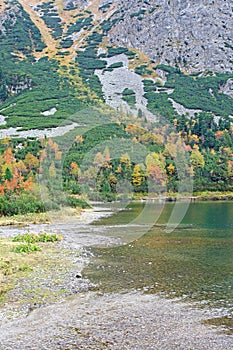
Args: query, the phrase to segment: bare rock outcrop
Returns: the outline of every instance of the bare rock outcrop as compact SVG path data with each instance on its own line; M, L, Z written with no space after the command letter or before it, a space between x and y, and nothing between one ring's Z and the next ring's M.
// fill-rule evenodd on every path
M155 62L172 65L176 64L190 72L209 70L233 72L233 46L232 42L233 36L233 13L231 0L153 0L149 1L129 0L112 1L117 4L118 10L114 17L120 19L113 27L109 34L109 39L113 44L136 48L148 54Z

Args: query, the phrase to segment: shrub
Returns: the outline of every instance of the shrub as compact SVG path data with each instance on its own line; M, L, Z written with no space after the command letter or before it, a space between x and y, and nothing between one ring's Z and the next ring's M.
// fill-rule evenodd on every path
M32 195L24 193L25 194L17 195L2 195L0 198L0 215L5 216L11 216L19 214L34 213L45 212L45 207L43 202L38 200Z
M129 104L129 105L133 107L136 103L136 99L135 92L132 90L127 88L125 89L124 90L122 94L123 98L121 98Z
M175 90L168 96L181 104L186 108L191 109L200 109L206 112L210 112L223 117L227 117L233 113L232 98L225 94L220 92L220 87L224 85L233 75L225 73L216 73L214 76L209 74L207 76L193 75L186 75L177 68L162 65L156 67L166 72L167 80L164 87Z
M116 48L112 47L108 47L108 57L112 57L120 54L128 52L128 49L123 47L118 47Z
M123 67L123 62L117 62L112 64L107 68L109 69L113 69Z
M68 205L75 208L78 207L79 207L83 209L90 209L91 207L87 202L80 198L74 198L76 197L69 196L67 199Z
M149 69L148 69L146 64L142 64L141 66L135 68L135 72L140 75L149 75L153 73L153 71Z

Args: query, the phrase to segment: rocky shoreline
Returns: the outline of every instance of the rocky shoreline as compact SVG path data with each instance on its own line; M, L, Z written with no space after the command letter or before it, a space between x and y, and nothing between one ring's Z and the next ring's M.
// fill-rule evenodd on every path
M212 327L201 324L203 320L209 318L211 314L200 310L191 309L190 305L183 304L151 295L142 295L138 293L99 295L95 293L88 292L78 294L59 303L32 311L28 317L2 325L0 330L1 332L0 349L5 350L40 349L54 350L60 349L64 350L73 349L93 349L98 350L105 349L120 350L126 349L137 350L178 350L210 350L231 350L233 337L229 335L219 334Z
M221 329L202 324L207 319L220 316L216 311L195 309L189 304L182 303L177 300L168 300L156 295L144 295L138 291L122 294L105 294L90 291L91 282L81 276L81 271L92 257L86 253L85 247L101 243L111 245L111 237L105 237L95 232L95 227L89 225L91 221L110 214L109 210L98 211L92 210L84 213L78 220L71 223L51 224L49 229L63 231L64 241L58 244L52 256L46 256L50 261L49 269L45 271L34 270L34 275L21 281L11 293L12 300L17 297L25 298L26 304L22 300L17 312L12 303L6 308L1 307L0 318L0 346L0 350L44 349L48 350L91 349L99 350L103 349L162 350L182 349L203 350L228 350L232 349L233 336L219 333ZM47 289L46 295L35 305L30 303L30 293L26 293L30 288L36 290L40 288ZM57 290L66 290L63 294L56 293ZM8 235L12 233L12 229L8 230ZM40 225L36 228L40 230Z

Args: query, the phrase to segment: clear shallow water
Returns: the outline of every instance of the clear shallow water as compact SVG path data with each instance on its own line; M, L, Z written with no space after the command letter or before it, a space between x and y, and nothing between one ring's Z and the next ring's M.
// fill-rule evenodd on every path
M159 204L152 204L147 209L144 222L140 219L140 222L134 221L143 211L144 203L132 203L128 208L110 217L105 218L95 223L102 234L120 237L128 244L107 248L96 248L92 249L97 259L85 271L86 276L95 282L99 283L98 289L105 291L125 291L137 289L150 293L162 293L169 297L180 297L186 300L198 301L211 306L228 308L229 314L233 309L233 202L202 202L200 203L191 203L189 208L184 218L177 228L171 233L166 233L166 224L174 207L173 203ZM157 219L150 220L152 216ZM148 226L148 217L150 221Z

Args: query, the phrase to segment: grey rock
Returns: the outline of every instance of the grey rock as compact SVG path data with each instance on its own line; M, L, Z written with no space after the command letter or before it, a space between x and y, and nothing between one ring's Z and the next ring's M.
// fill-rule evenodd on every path
M181 68L185 69L189 72L208 70L233 72L233 67L232 63L233 57L232 43L233 35L232 22L233 18L232 5L232 1L228 0L224 1L220 0L170 0L154 0L144 2L143 7L141 1L137 0L119 0L114 2L117 6L119 11L114 18L122 19L116 23L109 34L109 38L112 44L134 47L148 54L151 59L158 63L168 64L173 65L178 64Z
M69 9L71 6L76 7L76 6L80 8L83 8L87 6L88 5L88 1L84 0L65 0L64 3L64 7L65 9Z

